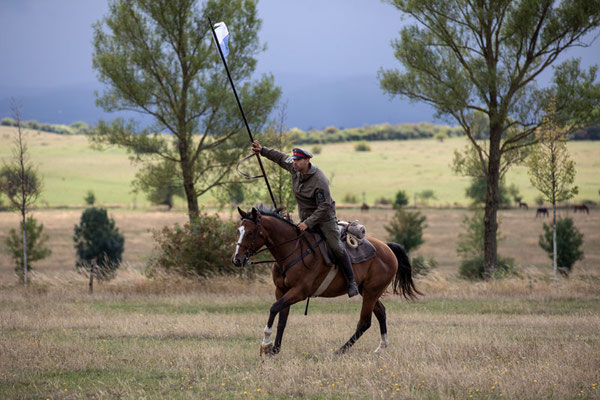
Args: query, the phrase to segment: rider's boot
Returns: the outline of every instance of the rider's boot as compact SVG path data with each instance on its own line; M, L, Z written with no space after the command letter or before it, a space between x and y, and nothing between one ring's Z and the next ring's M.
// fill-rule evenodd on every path
M348 297L356 296L359 292L358 287L355 280L352 268L352 264L349 256L346 250L344 250L344 256L337 260L343 275L347 283Z

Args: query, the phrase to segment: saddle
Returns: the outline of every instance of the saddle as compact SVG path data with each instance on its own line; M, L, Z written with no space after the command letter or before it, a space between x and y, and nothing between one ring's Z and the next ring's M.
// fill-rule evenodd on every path
M338 228L340 232L340 237L345 249L350 257L352 264L356 264L361 263L375 257L376 253L376 249L366 238L366 229L356 221L350 223L345 221L338 221ZM319 247L325 263L330 267L335 266L335 259L331 250L320 230L313 231L319 242Z

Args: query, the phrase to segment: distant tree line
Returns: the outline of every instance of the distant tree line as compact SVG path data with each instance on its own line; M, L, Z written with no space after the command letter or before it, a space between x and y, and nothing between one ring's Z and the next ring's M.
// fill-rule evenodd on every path
M385 124L373 125L354 128L342 129L331 126L326 128L322 131L313 129L306 131L296 128L290 129L289 134L292 142L299 145L306 144L331 143L358 141L410 140L411 139L436 138L441 140L453 136L462 136L464 133L461 128L442 125L437 125L430 123L422 123L416 124L410 123L394 125L387 123Z
M82 121L78 121L74 122L70 125L59 124L41 123L35 120L21 121L21 127L25 129L37 130L40 131L53 133L69 135L84 134L89 132L90 126L86 123ZM7 116L0 121L0 126L11 126L16 127L18 122L14 119Z
M600 124L598 125L593 125L587 128L579 130L574 133L571 138L573 140L600 140Z

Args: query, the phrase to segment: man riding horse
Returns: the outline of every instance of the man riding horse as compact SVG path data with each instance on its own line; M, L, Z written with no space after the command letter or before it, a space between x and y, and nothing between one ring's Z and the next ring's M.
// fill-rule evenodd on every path
M301 148L293 148L293 156L262 146L256 139L252 145L252 150L277 164L291 173L292 179L293 192L297 201L301 221L297 227L302 231L319 228L336 259L336 264L340 267L347 284L348 296L352 297L358 294L358 288L355 281L350 258L343 246L340 239L340 233L337 226L335 203L331 197L329 189L329 181L321 170L309 161L314 156L309 152Z

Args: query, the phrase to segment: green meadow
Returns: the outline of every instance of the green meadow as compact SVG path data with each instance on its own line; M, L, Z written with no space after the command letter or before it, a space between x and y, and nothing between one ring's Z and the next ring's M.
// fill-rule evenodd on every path
M470 179L454 174L450 167L455 150L461 150L468 144L466 138L452 138L441 142L431 139L400 141L368 142L372 151L360 152L354 151L354 143L347 143L322 145L322 152L314 158L314 163L324 170L330 181L334 198L341 204L346 194L354 194L360 202L363 198L370 204L380 197L392 198L399 189L405 190L413 202L415 193L425 190L433 190L437 198L428 204L436 207L463 206L469 202L464 193ZM100 204L144 208L150 206L143 194L134 195L131 191L131 184L138 167L131 163L125 150L118 148L109 148L103 151L93 150L85 136L72 136L26 131L31 159L38 166L45 183L40 205L52 207L68 206L75 207L84 204L83 198L88 190L92 190ZM600 168L600 142L569 142L570 153L577 165L576 183L579 188L579 194L574 201L592 200L599 202L600 179L596 176ZM523 196L523 201L533 204L539 193L530 185L526 167L514 166L506 176L507 184L515 184ZM15 128L0 127L0 158L4 160L10 155ZM209 205L214 203L214 199L210 194L200 199L202 203ZM178 205L183 208L184 202L179 200ZM307 145L309 151L315 146Z

